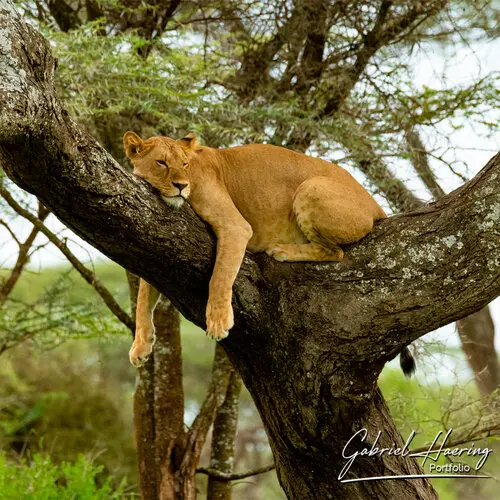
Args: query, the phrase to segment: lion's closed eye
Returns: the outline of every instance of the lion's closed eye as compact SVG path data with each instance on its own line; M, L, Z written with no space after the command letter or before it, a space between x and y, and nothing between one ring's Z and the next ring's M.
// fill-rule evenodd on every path
M168 168L168 166L166 162L162 160L157 160L156 163L161 166Z

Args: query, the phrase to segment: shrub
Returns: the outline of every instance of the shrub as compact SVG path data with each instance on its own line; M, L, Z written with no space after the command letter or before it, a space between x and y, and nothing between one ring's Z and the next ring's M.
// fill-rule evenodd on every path
M88 459L81 454L74 463L64 462L55 465L49 457L36 454L31 462L24 460L20 463L9 462L3 452L0 456L0 492L2 500L82 500L117 499L125 497L125 480L114 491L110 485L111 477L96 482L96 476L102 472L103 467L95 465Z

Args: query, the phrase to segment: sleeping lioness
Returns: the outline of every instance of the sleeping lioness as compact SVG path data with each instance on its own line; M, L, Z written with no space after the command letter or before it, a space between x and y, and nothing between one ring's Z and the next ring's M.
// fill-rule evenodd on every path
M177 208L187 201L201 218L211 225L217 237L217 249L215 267L210 281L206 317L207 334L216 341L225 338L234 323L231 303L232 287L246 250L264 252L282 262L305 261L341 261L344 255L341 245L357 242L372 230L375 221L386 217L385 212L363 187L344 169L332 163L276 146L255 144L221 149L200 146L192 134L177 141L168 137L152 137L144 141L135 133L128 131L123 138L126 154L132 161L134 174L144 179L157 189L167 204ZM130 361L135 366L141 366L151 353L154 340L152 313L160 294L145 281L141 279L137 305L135 340L130 351Z

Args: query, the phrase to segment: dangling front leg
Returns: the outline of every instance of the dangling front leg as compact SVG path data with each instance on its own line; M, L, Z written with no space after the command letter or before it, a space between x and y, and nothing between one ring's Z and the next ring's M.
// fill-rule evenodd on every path
M234 325L233 309L231 304L232 294L232 288L244 256L247 244L252 235L252 231L249 224L242 219L239 224L221 228L215 228L217 236L217 252L215 265L209 287L209 295L206 312L207 335L216 340L220 340L228 336L229 331Z
M156 289L141 278L138 292L136 314L136 323L135 338L129 353L129 357L130 361L135 367L139 367L146 363L151 353L155 338L154 334L153 313L159 298L160 294Z

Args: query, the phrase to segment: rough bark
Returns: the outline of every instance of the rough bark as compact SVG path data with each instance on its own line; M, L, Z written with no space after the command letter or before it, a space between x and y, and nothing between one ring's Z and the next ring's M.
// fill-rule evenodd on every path
M176 493L185 489L195 491L194 479L189 479L189 484L185 485L183 479L176 476L185 445L186 434L184 430L184 398L182 380L182 364L179 313L166 297L161 297L154 313L156 339L154 355L138 372L134 397L134 426L136 438L141 495L142 500L168 500L177 498ZM139 279L130 273L126 273L129 284L132 311L135 311Z
M221 343L249 390L262 417L276 461L278 477L289 498L305 499L320 498L437 498L430 484L424 479L344 483L336 477L346 463L340 452L356 431L368 428L368 444L382 430L379 445L387 447L403 443L376 384L383 364L419 336L480 309L500 293L500 242L497 234L500 215L500 155L496 155L474 179L437 202L380 222L369 236L346 249L346 260L341 263L279 263L263 255L246 255L234 287L235 326L228 338ZM144 277L168 297L185 316L203 328L208 286L214 259L215 242L213 234L188 206L170 211L145 183L129 175L69 118L53 94L53 59L46 43L38 33L19 19L10 1L0 0L0 163L13 180L34 194L74 231L130 271ZM385 455L355 460L347 478L419 473L421 469L413 459ZM362 449L366 443L354 442L351 449Z
M158 476L156 464L156 444L154 392L154 359L152 358L137 372L133 406L135 439L136 443L140 490L142 500L155 500L158 496ZM132 315L135 325L135 315L139 283L139 278L131 273L127 272L127 276Z
M218 410L213 426L211 445L210 469L221 473L230 475L233 472L235 440L237 430L239 407L239 401L242 384L241 378L237 372L233 370L229 382L225 400ZM213 474L209 474L207 493L207 500L230 500L232 492L232 484L228 481Z
M175 499L175 490L182 487L176 484L175 473L180 460L185 435L184 426L184 396L182 380L182 363L179 313L169 301L162 297L155 310L154 317L156 336L154 355L154 409L155 431L155 447L159 500ZM194 488L194 482L190 488Z
M157 500L159 491L159 476L156 465L156 445L154 391L154 364L152 358L144 366L139 369L136 379L136 384L134 396L134 424L139 474L141 497L144 500Z

